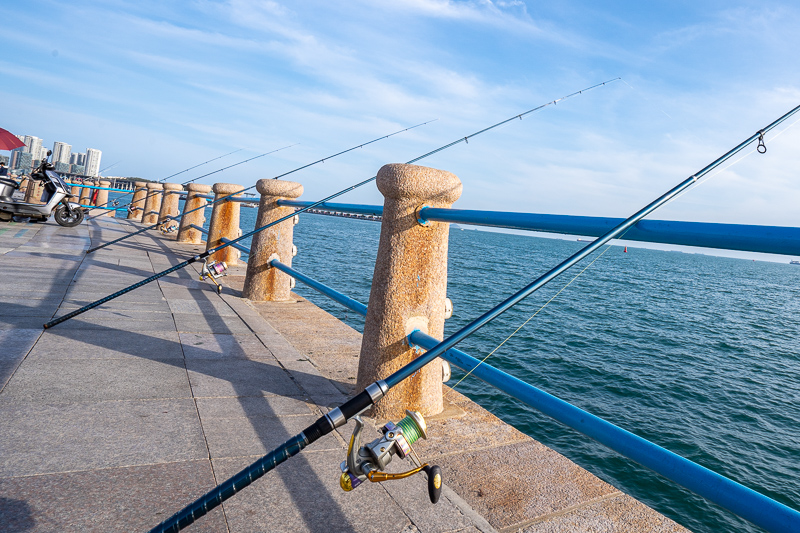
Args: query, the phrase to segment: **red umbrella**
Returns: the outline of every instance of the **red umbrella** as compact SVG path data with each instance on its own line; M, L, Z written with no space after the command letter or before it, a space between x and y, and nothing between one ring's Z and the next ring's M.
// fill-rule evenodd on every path
M13 134L2 128L0 128L0 150L11 150L24 146L26 144Z

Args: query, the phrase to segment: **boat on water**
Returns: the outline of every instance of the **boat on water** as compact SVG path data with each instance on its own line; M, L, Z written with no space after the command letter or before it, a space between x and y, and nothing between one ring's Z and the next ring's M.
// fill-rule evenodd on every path
M800 265L800 260L792 260L791 259L790 264L796 265Z

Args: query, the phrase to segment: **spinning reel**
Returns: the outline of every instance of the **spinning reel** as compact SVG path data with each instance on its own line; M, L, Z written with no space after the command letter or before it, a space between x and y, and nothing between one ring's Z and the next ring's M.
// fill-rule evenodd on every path
M359 416L353 417L356 427L350 441L347 454L347 460L341 463L340 487L348 493L361 484L365 479L374 482L402 479L423 471L428 475L428 493L431 502L435 504L440 498L442 483L441 467L434 465L422 464L414 469L400 473L389 473L381 471L389 464L395 455L403 459L413 454L417 464L421 463L411 445L421 437L427 438L425 421L420 413L406 410L407 416L395 424L389 421L381 430L382 436L363 446L360 446L360 438L364 423Z
M163 222L159 228L162 234L167 234L175 232L179 229L179 224L174 220L168 218Z
M217 279L226 275L227 265L224 261L212 261L208 263L204 262L202 268L199 279L202 281L209 279L216 285L218 294L221 294L222 286L217 280Z

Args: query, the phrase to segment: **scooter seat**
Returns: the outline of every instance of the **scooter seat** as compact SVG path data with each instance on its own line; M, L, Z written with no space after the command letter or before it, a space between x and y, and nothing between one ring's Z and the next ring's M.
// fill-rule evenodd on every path
M14 180L8 178L2 177L0 177L0 185L4 185L13 187L15 190L19 189L20 185Z

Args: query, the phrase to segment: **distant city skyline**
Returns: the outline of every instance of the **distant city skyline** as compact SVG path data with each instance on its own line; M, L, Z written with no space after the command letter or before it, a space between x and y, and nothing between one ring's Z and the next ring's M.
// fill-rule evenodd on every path
M99 177L102 150L87 148L86 153L72 152L72 145L61 141L53 141L51 161L54 165L57 172L69 173L83 175L90 177ZM30 172L37 163L47 156L47 148L44 144L44 139L35 136L15 134L26 146L12 150L8 160L8 166L11 171L19 171Z

